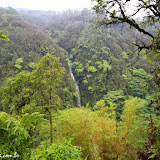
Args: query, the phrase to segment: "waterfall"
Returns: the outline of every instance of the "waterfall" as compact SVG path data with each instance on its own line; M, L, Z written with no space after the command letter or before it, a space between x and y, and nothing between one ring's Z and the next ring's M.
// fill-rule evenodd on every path
M73 80L76 86L75 88L78 93L77 99L77 103L80 107L81 105L81 100L80 96L79 87L77 83L71 68L70 64L70 60L68 58L68 64L71 77Z

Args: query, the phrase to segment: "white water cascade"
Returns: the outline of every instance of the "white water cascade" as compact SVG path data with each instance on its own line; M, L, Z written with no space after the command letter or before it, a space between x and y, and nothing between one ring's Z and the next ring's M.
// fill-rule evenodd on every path
M71 68L70 64L70 60L68 58L68 64L71 77L73 80L76 86L75 88L78 93L77 99L77 103L80 107L81 105L81 100L80 96L79 87L77 83Z

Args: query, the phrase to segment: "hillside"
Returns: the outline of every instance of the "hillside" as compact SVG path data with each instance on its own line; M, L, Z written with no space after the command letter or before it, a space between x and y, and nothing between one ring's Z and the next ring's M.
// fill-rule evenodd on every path
M9 33L10 42L4 41L0 41L0 81L2 86L3 84L8 77L13 76L22 71L32 71L33 69L34 64L36 64L42 57L48 53L55 55L60 58L60 60L66 70L64 75L63 78L64 80L59 89L59 92L61 95L62 100L64 97L64 101L62 101L62 108L66 106L65 102L68 105L73 106L74 102L74 97L73 93L75 92L73 83L69 73L68 64L66 60L67 56L67 55L64 49L60 48L48 35L35 25L28 22L26 17L22 15L15 10L11 8L7 9L8 10L2 9L0 11L0 16L1 26L2 30L4 27ZM72 99L67 98L66 93L62 90L66 88L70 97L72 94ZM62 96L65 95L65 97Z
M0 159L2 155L12 154L11 159L17 158L18 159L29 159L33 160L37 159L92 160L117 160L121 159L126 160L144 160L157 158L159 155L160 143L159 134L160 119L159 112L155 112L154 108L157 104L152 101L158 99L159 94L154 94L157 90L155 83L155 77L152 72L157 64L153 61L152 56L148 58L145 50L138 52L135 43L136 39L141 39L141 34L126 24L111 25L106 27L102 26L97 26L97 16L94 12L87 9L80 11L73 11L71 10L58 13L51 11L36 11L20 9L16 10L12 8L0 8L0 31L6 29L10 41L5 41L0 38L0 136ZM147 29L153 32L153 29L149 24ZM143 37L146 42L149 40Z

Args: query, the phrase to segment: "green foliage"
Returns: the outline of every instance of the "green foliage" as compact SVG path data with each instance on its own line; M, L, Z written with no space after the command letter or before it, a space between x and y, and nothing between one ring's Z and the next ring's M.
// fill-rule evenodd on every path
M88 72L96 72L98 70L93 66L89 66L88 68Z
M9 155L7 154L14 155L15 155L16 152L19 156L19 159L29 159L30 155L30 151L29 148L35 143L33 139L32 138L35 134L35 132L38 128L39 125L45 122L44 115L42 115L38 113L34 113L30 115L28 114L23 115L22 117L18 117L14 118L14 117L4 112L0 112L0 135L1 133L0 142L0 151L1 155Z
M34 64L35 66L34 62L32 62L27 65L31 68L34 68Z
M0 33L0 38L1 40L10 41L10 39L8 37L8 33L7 35L8 31L6 30L1 30Z
M34 77L33 78L33 84L36 90L37 90L36 94L42 97L43 95L43 98L37 103L40 103L44 105L46 105L46 109L53 108L57 107L59 103L59 98L57 94L56 93L56 88L58 88L59 84L60 83L63 71L62 68L61 63L59 63L59 59L54 56L50 54L48 54L41 59L35 66L35 68L32 73Z
M103 72L106 73L108 71L106 70L111 70L111 68L112 68L106 60L103 60L103 63L102 63L98 61L97 60L96 64L100 64L98 66L99 69L103 69Z
M100 99L102 100L96 102L96 105L92 108L95 110L103 110L104 109L106 105L104 100Z
M80 62L76 60L76 62L75 60L72 64L72 67L74 71L75 75L77 78L78 79L80 80L80 78L81 80L84 74L84 70L83 66Z
M52 127L52 110L54 109L58 109L58 106L60 106L60 101L59 97L56 92L57 87L58 88L62 75L63 72L61 64L59 63L59 59L54 56L50 54L48 54L41 59L35 66L33 71L30 73L21 72L14 77L8 80L6 86L2 88L2 101L5 112L6 111L16 112L17 114L32 113L36 111L41 111L41 112L46 114L50 121L50 131L51 143L53 142Z
M5 111L17 112L18 114L22 112L22 108L24 113L26 111L30 113L34 112L32 111L38 111L35 106L49 105L47 108L53 107L59 103L59 98L56 94L56 88L58 87L62 74L62 69L61 64L60 64L58 59L53 56L53 55L48 54L40 61L39 61L35 68L31 73L21 72L14 77L9 79L8 80L6 86L2 87L1 91L2 93L2 100L3 106ZM31 112L27 109L31 108Z
M11 112L15 112L19 113L23 106L29 103L31 98L31 95L33 92L32 88L29 88L30 82L30 78L31 74L29 73L24 72L20 72L20 73L16 75L17 76L9 79L8 80L6 86L4 86L1 88L2 96L2 102L4 111Z
M105 1L99 0L90 0L95 3L94 4L93 10L99 15L101 15L97 19L97 24L101 26L104 25L108 27L108 26L112 25L119 24L119 26L126 24L132 28L132 31L136 29L138 31L143 34L138 36L136 35L137 36L132 35L132 37L135 37L135 45L138 49L138 52L143 54L145 53L148 60L152 65L153 63L153 70L151 67L150 70L153 76L153 82L155 85L154 91L159 92L160 92L159 87L160 89L160 73L160 38L160 29L159 25L160 13L160 5L159 1L154 1L150 0L144 1L138 0L135 7L133 11L130 10L128 6L133 5L131 1L130 0L126 0L126 2L114 0L109 0ZM146 86L146 82L141 79L139 79L143 77L134 77L129 87L131 88L132 95L144 98L146 93L146 88L143 87ZM140 12L143 8L143 13L140 21L136 20L135 19L136 16L139 16ZM123 56L126 60L126 56L124 53ZM157 99L153 99L153 101L158 101ZM157 103L159 109L160 103ZM144 82L144 86L142 87L143 82ZM139 84L141 80L142 84ZM117 6L117 8L114 7ZM137 67L140 68L142 67Z
M47 142L43 142L36 150L32 151L32 154L31 159L35 160L35 158L41 160L63 160L61 159L66 160L82 160L81 156L82 154L80 148L72 145L71 140L68 141L64 139L62 143L54 143L51 145Z
M146 121L142 120L145 112L138 109L145 106L142 105L144 104L143 100L135 98L135 99L130 100L126 101L122 117L121 116L122 122L120 123L120 127L121 129L119 135L122 136L118 138L124 137L123 138L123 140L121 143L121 156L124 160L126 156L129 156L129 159L135 159L137 155L136 153L139 148L143 148L147 137L147 127L149 123L149 121ZM138 110L142 113L141 115L142 117L139 116L140 112L139 114ZM147 118L147 115L146 116Z
M116 136L116 128L115 119L113 118L114 119L109 118L110 114L108 116L103 109L99 111L94 112L88 109L82 108L76 108L72 109L69 109L62 111L59 112L60 115L57 116L56 127L57 132L55 132L56 139L62 139L62 137L64 137L68 139L73 136L73 144L82 148L83 156L84 157L88 156L88 159L98 159L101 157L110 159L114 159L116 155L114 151ZM100 106L98 103L96 108Z
M151 111L147 106L148 102L142 99L138 98L135 98L125 101L124 109L119 122L116 123L115 118L115 109L114 105L110 103L110 107L105 107L105 101L103 100L98 101L94 107L94 112L88 109L82 108L77 108L60 111L57 116L55 137L60 140L64 137L68 138L73 137L73 144L81 147L83 152L84 157L88 155L88 159L94 159L98 158L105 159L116 159L117 157L120 159L130 159L128 160L137 159L143 153L148 155L151 148L150 141L149 137L150 137L151 120L150 117ZM152 118L152 122L154 122L154 125L159 126L156 116L153 113ZM157 137L156 143L154 144L155 146L159 144L159 138ZM158 136L159 134L159 130L156 130ZM146 144L149 145L145 151ZM155 154L158 155L157 151L156 149ZM155 153L153 150L151 154Z
M9 43L1 43L0 58L0 78L6 78L12 75L16 74L22 70L31 71L33 70L34 66L40 59L40 58L48 53L53 53L58 57L59 57L62 64L65 69L65 72L57 94L62 99L61 104L62 108L73 107L76 103L74 93L74 85L70 76L66 59L68 55L70 58L74 75L79 86L82 100L82 105L84 105L90 101L90 105L93 107L97 101L98 101L111 90L123 90L124 94L131 95L131 91L129 87L129 83L132 78L131 69L136 68L143 68L146 72L149 71L150 65L148 65L145 58L139 58L138 61L136 55L127 55L126 53L128 49L132 50L133 49L126 41L126 39L134 40L132 37L133 33L124 24L125 32L122 32L120 26L103 29L105 28L94 29L94 25L85 21L85 19L95 19L95 15L91 15L90 11L85 10L86 16L84 17L81 12L77 12L67 11L61 15L57 15L46 12L41 13L37 11L32 12L32 16L25 12L29 17L25 17L19 13L12 9L0 9L0 19L2 23L9 32L12 41ZM54 43L51 38L55 40L60 47L59 47ZM44 33L40 28L43 28L48 34ZM31 23L35 23L38 27L32 25ZM18 60L22 59L23 63ZM67 92L63 88L67 88ZM35 106L33 102L31 106Z
M25 128L25 129L29 130L27 129L34 128L36 126L37 126L47 121L48 120L44 119L44 115L42 114L37 113L39 112L35 112L31 114L27 114L29 113L24 114L20 121L20 122Z
M133 77L131 81L130 80L130 84L129 86L131 89L131 93L133 96L137 96L143 98L144 98L147 93L147 88L148 90L147 85L147 81L148 77L146 71L145 73L144 69L140 68L141 69L137 69L133 70Z
M22 68L21 63L23 63L23 59L22 58L18 58L17 60L16 58L15 65L14 66L19 69L21 69Z
M122 90L117 90L115 91L109 91L105 96L104 94L104 99L106 102L106 104L109 104L110 102L114 103L118 105L123 105L121 104L125 99L125 98L124 94Z
M104 99L107 105L110 106L110 104L114 105L116 108L116 115L117 119L119 119L121 114L122 114L124 103L124 102L126 99L126 98L123 91L121 90L117 90L115 91L109 91L105 96L104 94Z
M75 11L65 11L65 13L57 14L46 12L33 11L31 17L25 17L13 9L4 9L0 8L0 15L1 26L6 28L9 32L11 41L0 41L0 80L1 94L0 109L7 112L0 113L0 147L0 153L3 149L2 155L16 152L24 159L82 159L81 156L89 160L96 159L105 159L109 160L122 159L127 159L131 160L140 158L142 154L153 157L159 154L159 148L160 144L159 135L159 117L152 113L152 108L147 108L148 104L145 100L138 98L132 98L132 96L150 99L154 86L159 85L159 73L158 66L154 73L154 83L147 83L152 78L148 73L152 66L147 61L147 57L153 65L158 65L159 48L158 33L154 39L152 51L144 52L142 57L135 53L133 54L127 54L127 50L131 50L132 53L134 49L126 39L134 43L134 30L130 31L124 23L125 32L121 31L122 26L94 29L93 24L86 22L86 18L95 18L95 16L85 9L81 12ZM86 108L73 108L76 104L76 99L77 93L69 72L67 57L70 57L72 69L79 86L82 99L82 105L87 104ZM159 92L155 92L155 101L151 102L153 107L158 108L159 98L160 100ZM118 16L118 11L112 11L113 16ZM68 108L57 113L56 110ZM46 53L51 53L59 57L59 60L53 55ZM7 31L2 32L7 36ZM101 7L106 7L103 3ZM8 115L7 113L12 113L12 115ZM58 44L57 46L52 39ZM32 24L35 23L38 27Z
M0 41L0 47L1 45L0 54L0 64L1 68L3 66L2 71L3 69L3 74L0 73L0 78L8 77L14 75L14 73L17 73L21 69L28 71L32 71L32 67L31 69L30 63L37 63L41 58L41 57L46 55L46 53L51 53L57 55L61 57L61 61L64 61L65 57L63 54L62 49L55 44L50 37L37 27L29 22L27 17L23 16L15 10L10 8L6 9L1 8L0 11L0 17L1 27L6 29L9 33L11 41L10 42L4 41ZM3 35L7 36L7 32L5 31L0 31ZM23 60L23 65L21 60L21 59Z
M70 55L72 63L73 71L75 77L78 82L80 89L82 100L82 104L84 105L90 101L91 101L90 105L93 107L97 101L101 99L108 91L113 90L122 90L125 95L131 95L131 91L129 87L130 83L129 83L133 76L132 73L132 68L145 68L145 70L149 71L150 66L145 58L139 58L137 63L137 55L128 56L126 53L127 52L127 46L123 40L122 36L120 35L120 38L114 39L114 36L118 37L119 34L124 34L124 32L120 33L119 29L115 27L114 30L110 28L105 29L99 28L95 31L92 27L92 25L86 24L86 26L79 37L77 41L77 45L72 51ZM125 38L129 35L124 35ZM124 45L126 47L121 47ZM121 52L125 50L126 52ZM121 106L122 107L123 103Z

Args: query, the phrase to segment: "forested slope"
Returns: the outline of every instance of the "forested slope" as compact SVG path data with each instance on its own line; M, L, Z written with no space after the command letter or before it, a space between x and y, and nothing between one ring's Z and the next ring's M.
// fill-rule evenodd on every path
M160 149L159 128L160 116L155 114L151 105L152 94L155 88L151 71L154 67L154 63L150 64L145 54L137 52L137 48L133 44L135 41L134 36L141 37L134 29L130 29L127 24L108 27L104 28L95 26L96 16L92 11L85 9L81 11L65 11L61 13L57 13L50 11L41 11L19 10L19 12L12 8L4 9L0 7L0 30L4 29L8 31L10 41L4 41L0 39L0 136L0 155L5 155L9 154L14 155L19 159L33 160L38 159L58 159L95 160L99 159L106 160L116 160L120 159L127 160L144 160L158 158ZM77 105L77 92L75 83L71 77L69 66L71 64L72 71L79 86L81 98L82 106Z
M61 84L62 88L60 86L58 93L62 100L63 108L76 106L76 94L75 86L71 80L68 68L67 58L70 59L73 72L80 89L82 105L90 104L88 105L93 108L97 101L101 99L105 100L106 104L113 103L117 108L117 112L122 112L122 107L125 100L129 98L129 96L138 97L145 99L145 98L149 99L149 96L152 92L153 84L152 86L150 71L152 66L151 65L146 58L145 55L141 56L136 53L136 48L133 46L135 31L128 28L127 24L114 26L105 28L100 27L96 28L95 24L96 16L89 10L85 9L81 11L68 11L58 14L48 11L49 12L33 11L21 11L22 15L10 7L8 10L1 9L1 17L2 27L9 31L10 42L1 41L1 81L7 77L12 76L24 70L28 71L32 71L34 64L43 56L47 53L51 53L59 57L62 64L66 71ZM132 52L135 54L128 54Z
M61 14L53 14L48 21L44 26L40 26L44 31L48 33L57 44L66 50L72 63L72 68L76 79L80 87L80 92L82 96L82 106L88 103L93 107L98 100L107 98L107 94L111 96L117 96L113 93L119 93L123 100L127 98L129 95L144 98L152 92L150 80L150 72L151 66L145 56L141 56L136 53L137 51L133 44L135 39L133 38L135 34L138 36L136 31L128 28L127 24L114 26L105 28L96 28L95 25L96 16L90 11L85 9L80 12L72 11L65 12ZM129 51L133 52L135 54L129 54ZM144 82L139 85L141 80ZM146 78L144 81L144 77Z
M62 104L62 108L67 106L68 105L73 107L77 103L74 103L74 97L75 97L73 93L75 92L74 85L71 78L70 77L67 60L66 62L67 55L64 49L60 48L50 37L39 28L33 24L32 24L28 22L26 17L22 15L15 10L11 8L7 9L2 9L0 10L1 14L0 18L1 24L1 29L5 28L9 33L9 35L10 41L1 41L0 44L0 81L2 86L3 84L8 77L13 76L22 71L32 71L34 66L42 57L48 53L55 55L60 58L61 63L62 63L65 70L65 73L63 77L63 83L61 83L61 87L59 89L59 94L63 97Z

